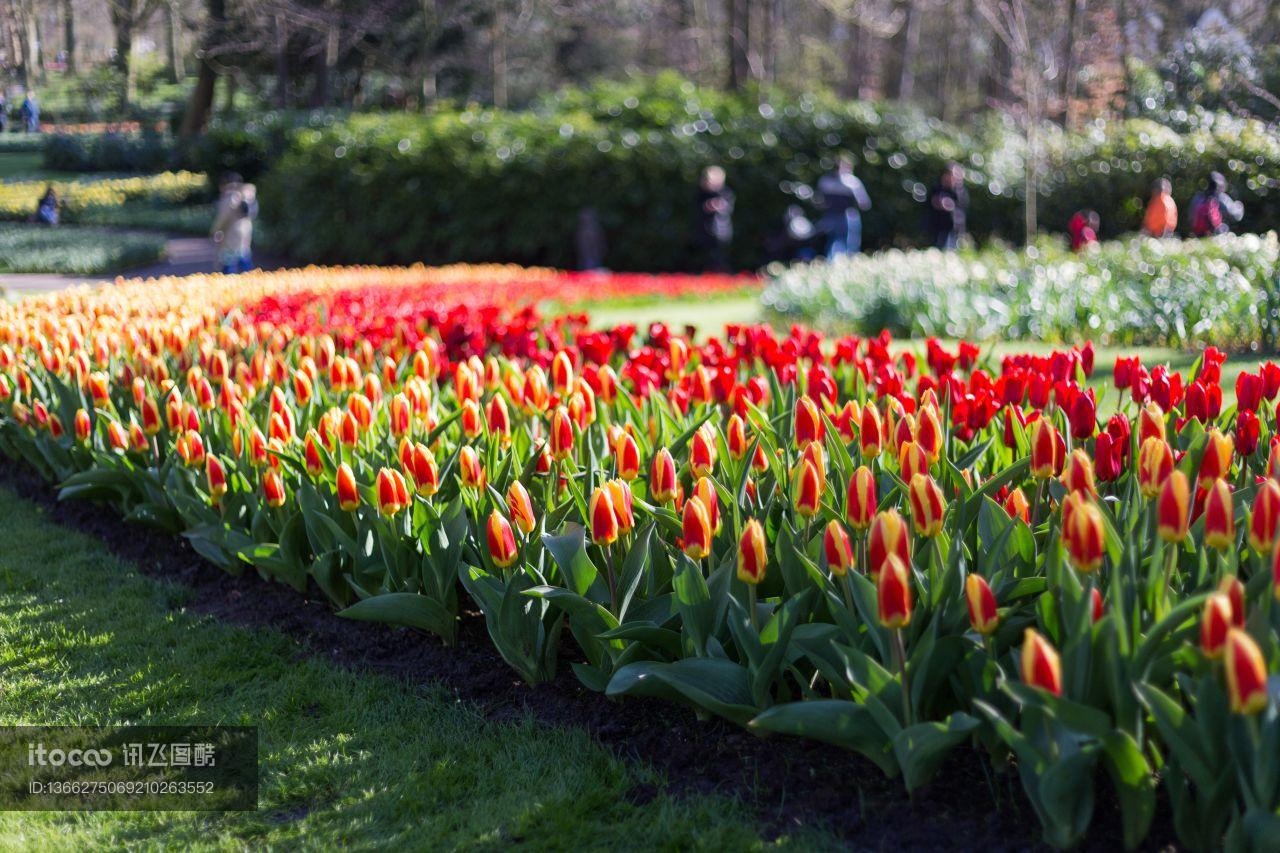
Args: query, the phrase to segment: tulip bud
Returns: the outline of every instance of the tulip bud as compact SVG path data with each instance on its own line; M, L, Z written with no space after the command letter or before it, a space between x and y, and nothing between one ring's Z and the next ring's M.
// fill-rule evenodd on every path
M923 449L913 441L904 441L899 448L899 462L900 476L904 483L910 483L917 474L929 475L929 458Z
M467 445L460 449L458 459L459 476L464 487L478 489L483 489L487 482L487 475L483 465L473 447Z
M909 624L912 613L913 603L911 572L905 563L894 554L890 554L881 567L877 581L878 618L881 626L890 629L899 629Z
M437 463L429 448L420 443L416 443L408 449L407 460L402 457L402 463L406 476L411 478L418 494L429 497L435 494L439 486L439 471Z
M829 569L834 576L844 577L854 564L853 550L849 535L842 524L838 520L830 520L825 529L823 543L824 555Z
M486 408L486 425L489 432L493 435L498 436L505 444L511 437L511 421L508 407L504 397L499 394L493 397Z
M489 515L486 526L486 536L489 553L493 562L497 567L505 569L512 565L517 559L519 554L513 531L508 521L495 509Z
M682 518L682 537L684 541L683 550L691 559L700 560L705 558L711 553L712 537L712 530L706 507L696 495L685 501Z
M211 504L216 506L227 492L228 485L224 467L216 455L211 454L206 457L206 478Z
M1030 525L1030 504L1023 491L1020 487L1010 492L1004 502L1003 506L1007 514L1014 519L1020 519L1026 524Z
M795 438L796 446L802 450L815 441L823 441L825 426L817 405L808 395L799 398L796 403L794 415L795 425Z
M1235 526L1232 494L1229 484L1223 479L1218 479L1211 482L1207 489L1204 508L1204 546L1215 550L1224 551L1233 545L1235 538Z
M283 479L278 471L274 469L267 469L263 474L261 484L265 502L269 507L282 507L286 500L286 491Z
M1092 501L1078 493L1073 492L1064 499L1062 512L1063 526L1061 537L1070 559L1077 571L1087 574L1095 571L1102 565L1105 545L1105 524L1100 510Z
M1228 633L1226 645L1226 671L1231 708L1234 713L1245 715L1255 715L1266 709L1268 703L1266 662L1256 642L1242 630L1234 628Z
M524 535L529 535L536 527L536 518L529 493L523 484L519 480L514 480L509 487L506 496L506 503L508 512L517 529Z
M1280 602L1280 539L1278 539L1271 556L1272 591L1277 602Z
M1246 619L1245 587L1238 577L1233 575L1225 575L1219 583L1217 590L1227 596L1232 606L1232 624L1236 627L1243 627Z
M1091 618L1093 623L1097 623L1104 615L1104 603L1102 595L1096 586L1090 589L1091 597Z
M617 518L609 491L604 487L597 487L591 495L588 506L589 523L592 542L597 545L609 545L616 541L619 534L619 526Z
M1270 446L1267 465L1267 477L1275 481L1280 482L1280 441L1273 437Z
M874 580L890 556L895 556L909 567L911 561L910 548L910 538L907 532L905 522L896 509L890 509L876 514L869 530L868 539L868 571Z
M1075 448L1069 456L1060 480L1068 491L1077 491L1092 497L1096 497L1097 493L1095 481L1095 474L1092 461L1086 452L1080 448Z
M92 422L88 412L82 408L75 413L74 422L74 430L77 441L83 444L88 441L92 428Z
M112 451L123 452L128 448L128 438L123 427L118 421L110 420L107 426L107 431L108 445Z
M870 459L880 455L883 442L882 422L878 409L873 405L869 403L863 406L859 431L859 439L861 452L864 458Z
M322 442L317 431L313 429L307 432L304 443L304 465L309 475L314 478L319 476L323 471L323 460L319 449Z
M615 462L618 476L627 481L633 480L638 476L640 468L640 455L638 446L633 436L622 431L614 445Z
M863 465L856 469L850 480L847 493L847 521L856 530L863 531L869 528L877 509L877 500L876 486L873 474L867 466Z
M380 468L376 478L376 492L379 512L386 516L393 516L409 505L409 495L407 486L401 473L397 470L386 468Z
M1267 478L1259 484L1249 518L1249 543L1260 554L1269 553L1277 537L1277 528L1280 521L1280 486L1274 480Z
M749 449L749 444L746 432L745 422L739 414L735 413L730 416L726 428L726 444L730 455L736 462L744 458Z
M695 484L694 495L698 497L706 510L713 534L719 533L722 523L719 498L713 482L707 477L700 477Z
M806 518L810 518L819 512L823 487L823 483L817 470L808 459L800 461L793 476L794 508L797 513Z
M649 497L658 504L665 504L669 502L675 497L677 488L677 475L673 458L669 450L661 447L654 455L651 467L649 490Z
M1046 417L1040 417L1033 423L1031 431L1031 458L1030 463L1032 476L1039 480L1049 479L1061 471L1064 459L1065 444L1059 432Z
M691 440L689 462L691 470L695 477L709 476L714 469L716 461L716 448L713 434L707 428L699 428L694 434Z
M998 626L999 618L996 599L986 579L980 575L970 572L966 578L965 585L966 602L971 624L974 630L985 636L994 632Z
M1158 535L1167 542L1180 543L1186 538L1189 526L1189 512L1190 500L1189 485L1185 474L1176 469L1166 478L1157 498L1156 511L1158 526Z
M1216 659L1221 656L1225 648L1228 633L1232 627L1233 608L1229 596L1220 592L1214 592L1206 600L1200 623L1201 632L1201 649L1208 658Z
M1150 438L1157 438L1162 442L1166 440L1165 419L1165 414L1158 404L1149 401L1139 412L1138 425L1139 445L1143 444Z
M336 489L339 506L343 511L352 512L360 506L360 496L354 474L349 465L344 462L338 466L336 474Z
M1020 656L1020 671L1023 682L1030 686L1042 689L1056 696L1060 696L1062 691L1060 659L1058 653L1043 636L1033 629L1027 628Z
M574 379L574 371L571 359L564 350L556 352L551 364L551 381L557 392L563 395L569 391Z
M1229 475L1234 447L1233 439L1214 428L1207 432L1208 439L1201 462L1198 479L1199 485L1206 488L1215 480L1226 479Z
M562 461L568 458L572 452L574 443L573 423L565 406L559 406L553 413L550 428L550 450L553 458L558 461Z
M923 450L931 464L936 463L940 457L944 435L935 409L931 406L925 406L918 412L915 433L915 443Z
M763 525L756 519L749 519L745 525L739 542L737 576L742 582L754 585L759 583L764 579L767 563L767 540Z
M918 535L928 538L936 536L941 532L943 517L946 510L946 502L941 490L935 480L926 474L916 474L909 484L908 494L914 529Z
M1151 499L1157 496L1161 487L1174 468L1174 459L1172 449L1164 439L1152 436L1144 440L1140 446L1137 461L1137 473L1139 489L1144 498Z
M634 526L633 497L630 487L624 480L616 479L606 482L605 487L608 491L618 524L619 532L624 534L630 532Z

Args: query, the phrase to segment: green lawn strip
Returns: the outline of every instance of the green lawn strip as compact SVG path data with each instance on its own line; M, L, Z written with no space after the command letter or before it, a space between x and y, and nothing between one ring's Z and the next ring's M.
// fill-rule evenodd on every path
M166 242L164 235L72 226L49 227L32 224L0 224L0 273L48 273L82 275L124 271L130 268L155 262L163 258Z
M0 812L0 838L21 849L89 849L160 846L203 849L281 846L331 849L339 846L498 849L520 840L531 849L672 848L733 849L762 846L753 822L740 803L720 797L673 797L661 792L643 807L627 801L632 786L662 784L652 772L618 759L581 731L488 721L440 686L406 684L378 676L351 672L301 654L296 643L276 631L232 626L183 609L189 588L151 579L104 551L101 543L46 519L43 510L0 487L0 715L2 724L231 724L260 726L261 782L258 812L217 814L186 812ZM833 839L811 832L790 840L806 847L831 845Z

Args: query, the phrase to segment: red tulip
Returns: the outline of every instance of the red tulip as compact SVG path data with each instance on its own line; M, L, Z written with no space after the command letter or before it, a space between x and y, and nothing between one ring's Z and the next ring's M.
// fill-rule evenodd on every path
M1238 577L1234 575L1225 575L1218 585L1217 591L1226 595L1232 604L1232 624L1236 627L1243 627L1246 619L1245 587Z
M627 481L634 480L639 475L640 465L640 454L638 446L633 436L625 432L621 432L613 446L616 466L618 476Z
M351 512L356 510L360 504L360 496L354 474L349 465L344 462L339 465L336 474L336 489L339 506L343 511Z
M906 566L911 564L910 541L905 522L896 509L889 509L876 515L869 530L868 539L868 570L873 579L877 577L883 565L890 556L897 556Z
M494 564L500 568L506 568L512 565L518 558L519 552L511 526L507 520L495 508L488 518L486 526L486 538L490 556Z
M709 476L714 470L717 455L714 436L708 428L699 428L694 434L691 440L689 462L691 470L696 477Z
M808 395L799 398L796 403L794 414L795 441L797 447L803 450L813 441L823 441L825 426L817 405Z
M376 479L376 491L378 508L380 513L386 516L394 515L409 505L409 495L407 485L400 471L388 468L381 468L378 472Z
M667 504L675 497L678 486L676 468L670 451L665 448L660 448L654 455L651 467L649 487L649 495L651 499L659 504Z
M683 551L694 560L704 559L710 554L713 535L706 507L696 495L684 503L682 522Z
M1186 539L1189 526L1190 491L1186 476L1179 470L1175 469L1166 479L1159 492L1156 505L1156 512L1159 536L1166 541L1178 544Z
M92 422L88 412L82 408L76 411L74 418L74 430L76 438L81 444L87 443L92 430Z
M1023 491L1020 487L1010 492L1004 502L1003 506L1006 512L1011 518L1020 519L1026 524L1030 524L1030 504Z
M880 455L883 442L882 424L879 411L874 405L869 403L862 408L859 432L859 439L861 452L864 458L873 458Z
M1259 483L1249 518L1249 541L1251 546L1261 554L1269 553L1275 543L1280 522L1280 486L1274 480L1266 479Z
M573 424L568 411L564 406L559 406L553 413L550 426L550 449L552 456L555 460L562 461L568 458L573 451L574 439Z
M1097 429L1097 415L1096 404L1091 390L1077 395L1072 402L1068 414L1068 418L1073 438L1080 440L1092 437Z
M268 469L263 474L261 484L265 502L269 507L282 507L286 501L286 491L284 482L279 472L274 469Z
M1260 439L1260 431L1261 427L1259 419L1256 413L1245 410L1237 414L1234 436L1236 447L1243 456L1248 457L1252 456L1257 449Z
M221 462L216 455L210 454L206 458L205 464L207 485L210 496L210 502L216 506L227 492L228 486L225 470Z
M941 455L944 434L935 409L931 406L925 406L918 412L915 433L915 442L924 452L928 458L930 464L936 463Z
M514 480L509 487L506 496L506 504L508 512L516 527L525 535L529 535L536 527L536 518L530 496L524 485L519 480Z
M1062 510L1062 540L1072 563L1079 572L1087 574L1095 571L1101 566L1105 552L1105 525L1101 512L1095 503L1078 492L1073 492L1064 499Z
M1204 654L1211 659L1218 659L1224 651L1228 634L1232 627L1232 605L1227 595L1215 591L1206 600L1200 621L1201 647Z
M634 526L633 496L630 487L625 480L618 479L607 481L604 487L608 491L615 515L617 519L619 532L624 534L630 532Z
M1034 422L1031 429L1031 472L1033 477L1039 480L1048 479L1057 475L1062 469L1065 453L1065 445L1059 432L1046 417L1041 417Z
M998 626L999 618L996 599L987 581L980 575L970 572L966 578L965 587L966 602L972 629L985 636L993 633Z
M797 513L806 518L810 518L819 512L824 483L813 463L804 458L797 467L793 476L794 508Z
M1237 714L1252 715L1262 712L1268 706L1267 677L1266 662L1259 647L1251 637L1242 630L1233 628L1228 634L1226 646L1226 669L1229 695L1232 711Z
M1102 595L1096 586L1091 589L1091 618L1093 623L1097 622L1104 616L1104 603Z
M834 575L843 577L854 564L853 550L849 535L842 524L834 519L829 521L824 531L823 548L828 568Z
M906 564L895 555L891 554L882 566L877 579L877 592L878 616L881 626L890 629L899 629L909 624L913 607L912 581L911 573Z
M707 477L700 477L694 485L694 495L698 497L706 510L713 535L720 532L722 520L718 493L712 480Z
M1216 479L1208 486L1204 510L1204 543L1206 547L1222 551L1231 547L1235 539L1235 526L1232 493L1229 485L1224 479Z
M757 519L749 519L745 525L739 542L737 574L738 579L745 583L754 585L760 583L764 578L768 559L766 534L763 527Z
M1020 656L1020 671L1023 682L1030 686L1044 690L1055 696L1060 696L1062 692L1061 671L1059 655L1046 639L1032 628L1027 628Z
M742 417L735 413L730 416L726 428L726 443L730 456L735 460L739 461L744 458L749 449L749 444L746 432L745 422Z
M468 445L462 447L459 452L458 461L459 476L462 484L465 488L482 489L487 485L487 473L474 448Z

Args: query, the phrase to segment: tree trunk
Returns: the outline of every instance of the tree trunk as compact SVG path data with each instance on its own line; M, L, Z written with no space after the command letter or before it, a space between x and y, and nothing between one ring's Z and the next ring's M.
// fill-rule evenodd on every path
M238 88L238 76L233 73L224 76L225 83L224 94L224 99L222 111L224 115L229 116L233 114L235 109L234 104L236 95Z
M135 66L132 60L133 37L134 24L132 19L118 18L115 25L116 36L115 45L117 54L115 60L116 67L121 75L121 108L126 109L132 102L136 94Z
M181 37L180 30L181 22L176 0L168 0L165 5L166 43L168 68L170 79L173 83L180 83L185 76L185 70L181 47Z
M206 0L207 16L198 53L199 63L197 81L184 116L180 134L185 137L190 137L202 132L207 125L212 110L217 73L211 62L210 54L221 42L225 26L226 0Z
M76 43L75 20L73 0L63 0L62 9L63 13L64 47L66 58L66 69L69 74L75 74L77 70L76 53Z
M496 6L492 26L491 39L492 95L494 106L504 110L508 105L508 67L506 22L503 5L500 1Z
M1063 72L1061 76L1061 86L1059 94L1063 104L1062 117L1062 126L1068 130L1072 125L1074 118L1073 102L1077 93L1078 67L1076 57L1077 46L1081 40L1081 30L1084 22L1086 9L1086 0L1068 0L1068 14L1066 30L1066 41L1064 52Z
M903 101L911 101L914 95L915 76L914 67L920 40L920 14L915 0L911 0L906 6L906 13L905 30L899 82L897 89L898 98Z
M288 61L288 48L289 34L287 17L279 11L274 18L276 46L275 67L276 82L274 96L276 106L282 110L288 107L289 70Z
M1132 53L1127 25L1128 19L1128 12L1125 0L1116 0L1117 25L1120 29L1118 42L1119 56L1124 83L1124 98L1122 109L1125 115L1132 115L1132 94L1134 90L1134 83L1130 66L1129 59Z
M742 81L739 76L739 64L736 57L737 51L736 41L738 26L738 0L725 0L725 12L726 16L725 33L725 51L727 67L727 74L726 85L729 90L737 90L740 86Z

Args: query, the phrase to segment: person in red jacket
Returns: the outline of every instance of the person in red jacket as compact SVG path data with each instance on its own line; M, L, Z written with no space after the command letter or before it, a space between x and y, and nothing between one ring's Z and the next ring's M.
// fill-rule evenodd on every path
M1090 245L1098 242L1097 231L1100 225L1100 218L1096 211L1087 209L1076 212L1068 223L1071 250L1078 252L1084 250Z

